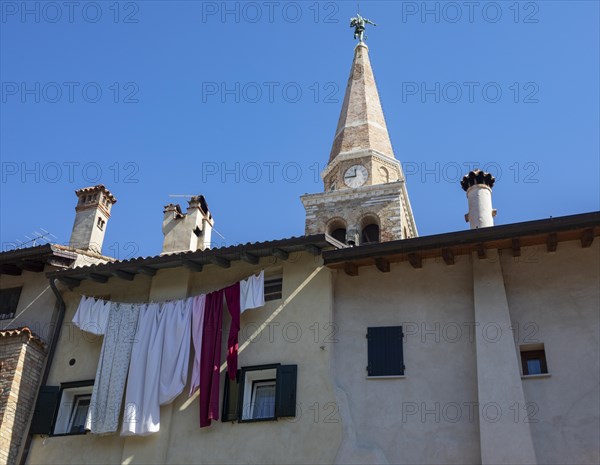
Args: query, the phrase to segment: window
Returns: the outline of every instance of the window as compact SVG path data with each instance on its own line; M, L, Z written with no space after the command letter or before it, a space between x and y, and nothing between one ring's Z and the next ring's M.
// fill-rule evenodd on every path
M345 245L346 241L346 234L347 232L345 228L338 228L331 232L331 236L338 241L344 243Z
M68 434L84 433L85 422L91 398L91 393L87 394L76 395L74 398L73 405L67 428Z
M521 362L523 375L535 375L548 373L544 344L529 344L520 346Z
M102 230L104 229L105 221L101 219L103 218L98 217L97 222L97 227Z
M326 229L327 233L331 236L336 240L346 245L347 239L347 223L343 219L338 217L333 219L328 222Z
M368 364L367 368L368 376L372 377L383 376L403 376L405 367L403 361L403 337L402 326L390 326L386 327L369 327L367 332L368 348Z
M64 383L59 386L43 386L40 391L32 423L32 434L57 435L85 434L85 421L90 404L94 380L78 382Z
M277 300L282 298L282 277L275 277L271 278L265 278L264 287L264 293L265 301Z
M296 399L297 365L286 365L274 364L249 367L244 367L238 371L236 381L231 381L226 375L222 416L222 421L254 422L259 421L275 420L282 417L296 417Z
M0 320L11 319L15 316L16 309L17 309L22 287L17 287L13 288L4 289L0 290Z
M380 230L378 224L369 224L363 228L362 233L362 243L375 243L379 242L379 238Z

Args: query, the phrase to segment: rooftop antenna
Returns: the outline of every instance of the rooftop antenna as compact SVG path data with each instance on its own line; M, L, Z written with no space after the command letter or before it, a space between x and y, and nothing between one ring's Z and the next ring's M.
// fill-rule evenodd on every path
M49 243L54 240L58 239L56 236L43 228L39 228L40 232L36 230L30 235L34 237L26 235L23 236L28 240L26 242L17 239L12 243L7 244L9 245L14 245L16 249L32 247Z

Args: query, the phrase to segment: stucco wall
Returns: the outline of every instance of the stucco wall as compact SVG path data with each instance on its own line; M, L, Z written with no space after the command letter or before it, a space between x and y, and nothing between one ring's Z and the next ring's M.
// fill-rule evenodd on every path
M548 253L545 246L522 248L520 257L513 258L510 251L489 255L501 263L501 274L479 278L503 280L507 299L513 332L506 328L497 334L500 323L475 321L473 295L473 259L480 266L486 263L476 257L458 256L454 266L447 266L440 260L424 260L422 269L413 269L408 263L392 264L390 273L380 273L374 266L360 268L358 277L349 277L341 270L334 275L334 320L339 326L339 344L335 344L333 363L345 438L335 461L343 463L482 463L479 421L496 422L499 413L504 421L530 424L537 463L598 463L600 450L600 384L599 373L600 243L595 240L591 248L582 248L579 241L558 244L558 252ZM485 400L479 399L475 342L478 337L499 348L508 337L515 344L515 364L520 364L519 344L544 343L550 376L521 379L526 401L518 405L507 405L490 391ZM366 379L367 352L366 327L404 325L404 351L405 377L398 379ZM509 450L515 443L496 437L485 447ZM501 410L481 408L486 399L498 403ZM474 410L470 409L469 403L478 403Z
M559 243L556 253L548 253L545 246L525 248L517 261L507 253L502 256L502 266L513 327L518 329L515 335L517 351L520 344L543 343L550 377L522 379L531 417L530 422L538 464L562 464L566 463L595 464L600 463L600 344L599 340L600 322L600 242L596 239L590 248L582 248L579 241ZM525 409L520 409L522 420Z
M240 347L273 312L279 311L269 326L239 354L239 366L275 363L298 364L297 417L273 422L260 422L243 424L215 422L209 428L199 429L199 409L197 395L188 400L189 385L173 404L161 407L161 431L153 436L124 438L115 435L103 437L88 435L65 437L34 438L28 460L29 464L72 463L265 463L332 463L341 439L340 417L330 403L335 403L335 396L329 374L331 343L323 343L329 329L326 325L332 320L332 290L329 269L320 268L321 258L299 253L291 255L287 263L265 258L257 265L235 262L229 270L207 265L201 274L182 269L159 271L155 277L138 276L131 282L111 278L108 284L85 283L74 292L66 291L65 296L68 306L61 338L48 384L57 385L62 382L94 379L102 338L85 334L70 324L81 294L110 295L111 300L138 301L169 299L215 290L230 284L258 270L267 268L267 273L283 273L283 299L269 302L262 308L245 312L241 318ZM228 332L229 316L225 309L223 346ZM221 398L225 374L221 375ZM71 367L68 362L71 358L77 359ZM321 329L316 340L316 328Z
M434 260L425 260L422 269L413 269L408 263L392 264L390 273L380 273L374 266L360 268L359 277L350 277L341 271L335 275L334 318L339 327L339 343L334 346L334 368L341 404L347 407L342 417L345 427L344 443L337 457L337 463L429 463L478 463L480 459L477 410L471 404L477 401L477 385L475 369L475 349L472 335L464 324L473 321L473 296L471 266L469 257L457 257L456 264L449 266ZM404 353L405 377L401 379L367 379L367 327L402 325L405 336ZM462 418L456 419L459 407Z
M27 326L37 335L47 343L52 336L53 330L52 320L56 303L56 299L52 291L49 286L48 280L44 273L51 270L54 268L46 266L45 271L40 273L24 271L19 276L1 275L0 282L0 288L4 289L16 287L22 287L20 298L15 314L15 318L8 320L0 320L0 329L4 329L17 328Z

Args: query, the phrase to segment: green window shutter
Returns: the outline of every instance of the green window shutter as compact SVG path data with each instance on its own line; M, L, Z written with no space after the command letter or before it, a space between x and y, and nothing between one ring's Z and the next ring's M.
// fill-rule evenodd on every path
M236 375L236 380L231 381L226 372L224 387L224 393L221 422L225 422L238 420L238 401L239 387L240 371L239 369Z
M297 365L280 365L277 370L276 391L276 408L275 417L296 417L296 398L297 376Z
M383 376L404 375L403 350L403 335L401 326L391 326L387 327L369 327L367 332L368 346L368 367L367 365L368 376Z
M58 386L43 386L40 388L31 426L31 433L36 434L49 435L52 431L52 426L59 401L60 389Z

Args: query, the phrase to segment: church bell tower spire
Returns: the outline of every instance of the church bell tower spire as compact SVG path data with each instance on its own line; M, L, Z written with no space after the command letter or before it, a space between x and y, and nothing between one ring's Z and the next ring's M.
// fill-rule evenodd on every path
M326 233L349 245L402 239L418 236L400 163L395 157L388 131L370 60L365 31L367 24L376 24L358 14L349 23L354 29L354 38L358 39L337 127L334 136L328 164L321 175L324 183L324 193L306 195L301 198L306 210L306 234Z

